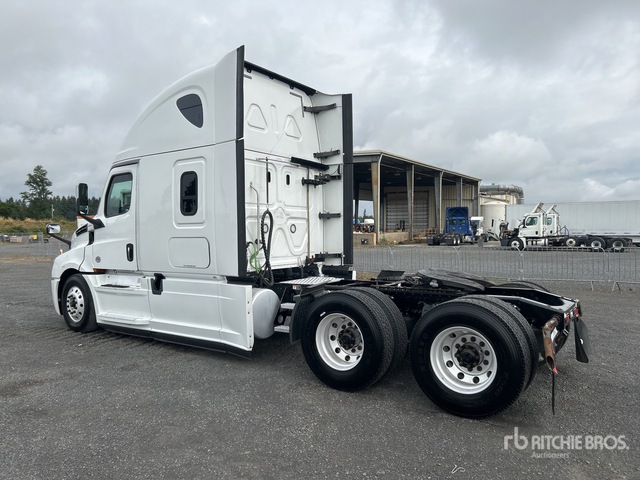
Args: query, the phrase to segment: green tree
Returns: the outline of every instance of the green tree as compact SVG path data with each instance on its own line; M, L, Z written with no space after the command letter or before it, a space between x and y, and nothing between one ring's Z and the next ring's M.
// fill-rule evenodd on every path
M10 218L20 220L26 219L26 208L21 200L16 201L11 197L5 201L0 201L0 217Z
M50 188L53 184L47 177L47 172L40 164L33 168L33 173L28 173L25 184L28 188L26 192L21 192L21 197L28 206L28 215L35 219L41 219L46 218L51 215L51 207L49 198L52 194Z

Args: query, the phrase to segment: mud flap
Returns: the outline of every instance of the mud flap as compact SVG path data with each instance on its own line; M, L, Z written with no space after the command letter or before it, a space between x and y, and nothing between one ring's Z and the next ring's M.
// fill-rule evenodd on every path
M591 352L590 340L587 326L579 317L574 320L575 332L576 358L579 362L588 363L589 361L589 356Z

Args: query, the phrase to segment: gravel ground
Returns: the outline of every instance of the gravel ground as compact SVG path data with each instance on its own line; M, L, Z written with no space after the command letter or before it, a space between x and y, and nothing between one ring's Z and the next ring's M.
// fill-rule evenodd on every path
M595 352L589 364L575 362L573 341L559 354L556 415L551 414L550 375L542 368L530 388L504 414L485 420L461 419L441 411L424 396L413 379L407 357L399 369L371 388L354 394L335 391L319 383L307 367L299 346L291 346L283 334L257 344L251 360L101 331L89 334L72 333L53 309L50 291L51 256L38 256L22 245L0 245L0 432L0 479L152 478L245 478L249 479L322 478L440 479L445 478L519 478L524 475L576 479L640 478L639 407L640 383L635 358L640 339L637 284L614 289L606 284L547 282L549 288L581 299Z

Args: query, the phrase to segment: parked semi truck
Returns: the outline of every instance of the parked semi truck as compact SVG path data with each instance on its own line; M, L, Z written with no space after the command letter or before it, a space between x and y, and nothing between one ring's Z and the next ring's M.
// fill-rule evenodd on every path
M640 200L627 200L623 201L564 202L555 204L554 210L560 215L562 227L563 225L571 236L585 236L606 237L610 238L621 237L630 239L634 245L640 245ZM533 205L507 205L505 219L510 222L521 218L532 209Z
M539 203L528 213L524 215L516 228L512 230L502 230L502 245L522 250L529 245L546 246L587 247L598 250L623 251L625 247L633 244L633 238L617 234L612 235L600 234L576 233L569 230L566 226L562 226L556 203L545 211L543 203Z
M445 211L445 225L443 233L432 232L427 234L427 245L458 245L464 243L474 243L479 239L485 239L483 217L477 216L469 216L469 212L468 207L463 206L447 207Z
M352 267L352 103L350 94L328 95L244 60L243 46L214 65L184 77L156 97L133 125L109 172L96 216L89 217L87 184L78 185L78 212L87 221L67 241L70 249L55 259L50 279L54 306L72 331L106 330L249 356L256 343L279 333L288 334L292 343L300 343L306 363L319 380L336 389L354 391L373 385L401 362L409 350L414 377L427 396L443 409L461 416L482 417L496 414L511 405L534 379L541 358L556 375L556 356L574 330L578 361L588 362L589 338L579 302L526 282L497 284L468 273L425 270L410 274L382 272L375 280L357 280ZM60 239L60 225L50 224L46 231Z

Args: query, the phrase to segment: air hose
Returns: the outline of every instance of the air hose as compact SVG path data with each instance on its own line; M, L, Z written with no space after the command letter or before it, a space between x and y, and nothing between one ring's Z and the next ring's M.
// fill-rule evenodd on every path
M269 288L274 285L274 280L270 262L271 245L273 229L273 215L268 209L261 215L261 248L263 251L265 260L263 265L259 272L260 282L260 286ZM265 226L269 236L265 239ZM265 220L268 215L269 221L268 227Z

